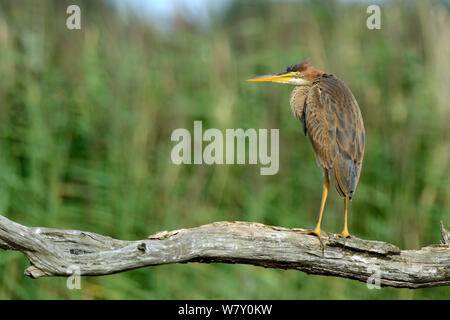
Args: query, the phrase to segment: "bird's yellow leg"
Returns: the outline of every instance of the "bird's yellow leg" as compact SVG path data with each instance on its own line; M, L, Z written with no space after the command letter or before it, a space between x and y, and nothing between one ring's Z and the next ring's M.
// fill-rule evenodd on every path
M326 201L329 189L329 185L330 185L328 177L328 174L325 170L323 189L321 203L318 221L315 228L311 230L299 232L296 233L303 234L316 235L319 239L320 241L321 228L321 224L324 208Z
M353 238L353 236L349 234L348 230L347 221L347 216L348 200L346 196L344 199L344 207L345 213L344 224L344 228L341 234L338 234L339 237L348 238Z

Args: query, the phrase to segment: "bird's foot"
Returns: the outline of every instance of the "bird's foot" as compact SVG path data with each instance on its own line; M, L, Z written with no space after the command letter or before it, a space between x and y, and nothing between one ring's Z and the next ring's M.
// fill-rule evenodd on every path
M342 250L346 249L345 248L346 243L346 239L350 238L354 238L355 237L347 232L349 231L344 229L342 233L336 235L339 236L337 237L343 238L343 246Z
M304 231L295 231L295 233L299 234L314 235L318 237L319 238L320 238L321 232L321 230L316 228L317 229L311 229Z
M324 246L321 237L321 232L320 228L314 228L316 229L312 229L305 231L295 231L295 233L299 234L312 235L316 236L318 238L320 245L320 247L322 251L323 254L324 250Z
M345 231L339 234L337 234L338 237L346 239L347 238L355 238L354 236L348 233L348 231Z

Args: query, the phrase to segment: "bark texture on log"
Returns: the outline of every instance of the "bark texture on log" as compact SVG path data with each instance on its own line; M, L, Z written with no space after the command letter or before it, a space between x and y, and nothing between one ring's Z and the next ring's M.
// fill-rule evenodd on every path
M0 216L0 248L7 250L17 250L26 255L32 265L24 271L26 275L35 278L46 276L70 276L76 267L81 275L100 276L148 266L176 263L196 262L205 263L217 262L228 263L240 263L272 268L295 269L308 273L346 278L366 282L373 279L382 286L405 288L418 288L450 285L450 260L449 233L441 222L442 243L417 250L401 250L390 243L354 238L345 240L345 248L343 239L333 234L324 233L322 239L324 246L322 251L317 237L295 233L304 229L290 229L246 222L218 222L194 228L160 232L145 239L136 241L125 241L85 231L55 229L40 227L27 227Z

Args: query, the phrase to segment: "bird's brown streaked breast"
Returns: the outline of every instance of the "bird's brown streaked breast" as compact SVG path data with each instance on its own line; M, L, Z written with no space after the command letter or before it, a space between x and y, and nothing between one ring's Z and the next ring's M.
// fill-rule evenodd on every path
M291 95L290 99L290 103L291 109L295 117L302 123L303 129L304 134L306 135L307 131L306 132L305 112L306 100L310 87L303 86L299 86L294 88Z

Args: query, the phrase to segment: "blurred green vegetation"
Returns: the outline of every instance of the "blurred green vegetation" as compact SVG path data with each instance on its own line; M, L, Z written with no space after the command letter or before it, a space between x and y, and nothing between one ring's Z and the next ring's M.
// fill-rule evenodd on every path
M283 71L286 66L308 58L314 66L337 75L349 85L361 106L366 128L366 153L359 186L350 208L349 227L351 232L360 237L391 242L406 250L440 242L439 219L450 224L450 104L450 12L442 3L427 1L382 3L382 29L370 31L366 27L366 4L330 1L278 2L237 1L215 16L208 27L200 27L179 15L170 29L162 31L144 19L118 13L109 2L89 1L21 1L1 0L0 10L0 213L24 225L86 230L124 239L140 239L158 231L195 226L221 220L242 220L289 227L309 227L314 225L321 195L322 174L315 161L312 149L289 107L290 86L246 83L245 79L256 75ZM295 271L275 270L241 265L197 264L157 266L104 277L83 277L81 290L67 290L65 278L28 279L22 273L29 263L21 253L1 251L0 256L0 298L41 299L79 298L84 299L192 299L205 298L228 299L430 299L449 299L449 288L368 290L364 283L329 277L311 276ZM280 170L276 176L261 176L256 165L173 165L170 160L171 132L176 128L192 128L194 120L203 120L203 128L280 128ZM343 224L342 202L333 188L326 207L323 229L332 232L340 232ZM70 31L65 28L66 8L71 3L79 4L82 12L82 31Z

